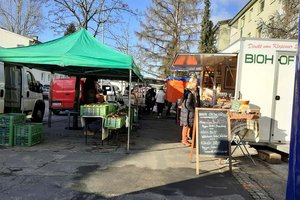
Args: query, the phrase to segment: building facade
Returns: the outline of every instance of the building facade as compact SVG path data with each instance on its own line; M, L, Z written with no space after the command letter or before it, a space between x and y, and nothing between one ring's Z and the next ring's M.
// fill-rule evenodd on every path
M4 29L5 28L0 28L0 48L9 48L18 47L27 46L35 44L40 43L37 39L38 38L32 38L26 37ZM49 85L52 78L53 77L57 78L60 77L65 77L65 75L59 74L53 74L53 75L49 72L38 70L36 69L32 69L32 73L37 81L44 85Z
M230 28L229 24L228 24L230 20L225 20L223 21L219 21L214 28L213 32L214 30L216 40L216 44L215 45L218 50L222 50L227 47L230 42Z
M283 13L283 8L282 10L283 5L281 0L251 0L230 20L222 21L216 25L214 29L216 38L216 43L218 50L222 50L231 44L243 37L258 38L264 38L262 31L261 21L268 21L272 19L274 13L276 12ZM229 21L226 25L225 21Z

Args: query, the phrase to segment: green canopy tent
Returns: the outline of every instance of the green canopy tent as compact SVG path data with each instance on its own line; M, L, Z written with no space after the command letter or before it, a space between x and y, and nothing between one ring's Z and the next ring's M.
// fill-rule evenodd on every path
M100 78L127 80L129 76L129 70L132 70L132 78L136 80L142 78L141 74L132 57L126 54L122 53L102 44L85 29L82 29L72 34L55 40L44 43L30 46L14 48L0 49L0 61L5 62L26 64L26 66L51 72L75 76L78 75L94 75Z
M103 79L128 80L130 85L132 80L142 80L142 76L132 57L126 54L122 53L102 44L85 29L82 29L72 34L55 40L44 43L30 46L14 48L0 48L0 61L10 63L22 64L28 67L52 72L53 73L59 73L71 76L83 77L90 76L96 76ZM128 133L127 149L129 152L130 127ZM76 82L76 88L79 88L79 81ZM131 107L129 98L129 109Z

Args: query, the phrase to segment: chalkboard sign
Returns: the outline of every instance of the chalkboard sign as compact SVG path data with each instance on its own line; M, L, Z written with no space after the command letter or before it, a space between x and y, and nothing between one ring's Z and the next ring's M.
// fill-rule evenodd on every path
M228 111L220 109L196 109L197 118L196 124L197 130L197 143L199 150L199 155L204 155L229 156L230 149L229 145L228 134L229 128L228 130L229 124Z

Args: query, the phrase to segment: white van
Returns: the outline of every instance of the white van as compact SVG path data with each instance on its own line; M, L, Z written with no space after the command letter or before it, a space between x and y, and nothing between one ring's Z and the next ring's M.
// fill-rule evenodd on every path
M38 82L37 82L32 74L30 69L21 65L13 64L9 64L0 62L0 113L21 112L26 114L32 121L37 122L42 122L45 110L45 103L43 100L42 89L42 85Z

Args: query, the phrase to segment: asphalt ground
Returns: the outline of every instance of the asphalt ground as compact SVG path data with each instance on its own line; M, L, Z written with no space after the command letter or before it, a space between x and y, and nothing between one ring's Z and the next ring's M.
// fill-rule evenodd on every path
M54 117L51 129L44 123L44 141L40 144L30 147L0 147L0 199L79 199L203 199L284 199L286 181L285 172L278 173L287 170L286 163L275 168L257 159L255 149L249 148L255 159L256 166L249 159L238 152L234 153L235 159L233 163L233 174L229 173L227 163L217 158L209 157L200 157L200 175L196 175L195 155L191 163L189 157L190 149L180 144L180 127L176 125L174 118L166 118L158 119L152 115L144 115L143 119L139 120L139 125L130 137L130 153L126 151L127 134L125 129L118 134L112 133L109 141L101 142L98 134L89 137L86 145L83 130L67 130L67 116L62 115Z

